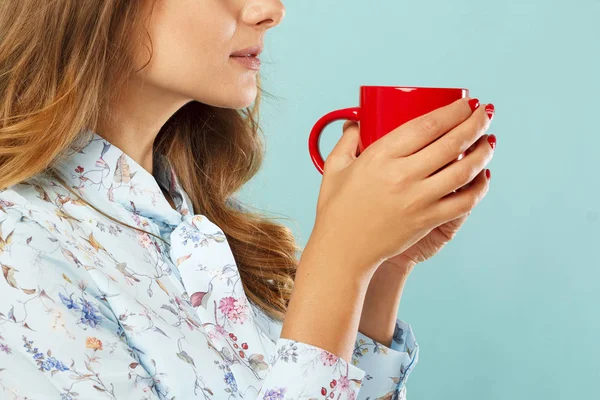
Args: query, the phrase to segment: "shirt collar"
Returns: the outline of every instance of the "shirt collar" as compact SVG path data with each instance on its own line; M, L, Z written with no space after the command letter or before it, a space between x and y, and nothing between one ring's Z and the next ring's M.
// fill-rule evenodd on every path
M66 157L56 163L54 167L84 199L106 212L105 207L110 206L152 219L156 221L175 226L181 222L183 216L193 213L191 201L181 186L171 165L164 155L155 155L153 162L153 174L150 173L119 148L91 130L87 130L82 143L75 144L69 148ZM173 198L176 208L172 208L161 190L161 185Z

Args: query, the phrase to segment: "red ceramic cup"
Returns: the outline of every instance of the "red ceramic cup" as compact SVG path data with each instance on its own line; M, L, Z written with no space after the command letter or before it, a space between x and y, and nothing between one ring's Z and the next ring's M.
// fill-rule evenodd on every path
M360 131L359 154L363 152L369 145L396 128L413 119L465 97L469 97L469 90L461 88L399 87L395 86L360 86L360 106L342 109L330 112L319 119L313 127L309 137L309 151L313 162L319 171L323 174L324 166L324 161L319 149L320 136L325 127L336 120L351 120L359 123Z

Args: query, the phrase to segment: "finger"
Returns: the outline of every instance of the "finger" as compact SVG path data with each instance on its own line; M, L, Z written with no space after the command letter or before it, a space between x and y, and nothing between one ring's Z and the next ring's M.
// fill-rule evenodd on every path
M486 171L484 168L473 181L469 188L450 194L441 199L433 205L429 212L429 215L433 222L439 225L446 223L471 212L475 206L481 202L489 190L489 180L486 176Z
M478 109L463 123L459 125L435 142L410 157L414 162L415 168L413 171L417 177L426 177L430 175L451 162L456 159L479 139L487 130L490 124L490 120L483 106Z
M359 128L357 123L353 121L345 121L343 128L343 134L330 153L325 162L325 164L329 170L339 170L344 168L356 159L356 153L358 148L360 137Z
M453 164L459 161L465 157L469 154L475 149L477 142L475 143L473 143L465 152L460 154L458 157L458 158L452 160L448 165L448 166Z
M479 141L473 144L463 153L461 153L457 159L453 160L446 166L437 171L436 172L436 173L458 162L471 153L472 153ZM465 185L459 188L455 190L458 191L468 188L470 184L470 182ZM490 137L493 134L489 134Z
M344 133L349 127L351 127L353 125L359 124L355 121L349 120L347 120L344 123L343 127L342 129Z
M470 98L462 98L450 104L413 119L393 130L375 142L372 146L380 147L379 151L385 151L394 157L403 157L411 155L419 151L427 146L452 129L468 119L473 112L469 103Z
M457 233L461 228L468 218L471 212L466 213L457 218L448 222L437 227L438 234L444 235L440 239L444 241L448 241L453 239ZM436 232L435 228L432 232Z
M485 167L492 160L494 151L488 141L488 135L484 135L476 143L473 151L459 162L452 164L433 175L425 179L423 183L425 187L424 191L435 199L438 199L470 183Z
M353 125L357 125L359 129L359 141L360 139L360 123L355 121L348 120L344 123L343 128L343 130L344 132ZM354 155L357 157L360 155L360 150L358 144Z

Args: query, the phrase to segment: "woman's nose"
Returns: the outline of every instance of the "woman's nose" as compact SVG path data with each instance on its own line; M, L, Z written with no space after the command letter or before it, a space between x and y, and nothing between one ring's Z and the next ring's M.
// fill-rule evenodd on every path
M285 13L285 8L281 1L282 0L252 0L247 1L242 12L242 20L246 23L250 25L261 27L268 29L278 25L284 17Z

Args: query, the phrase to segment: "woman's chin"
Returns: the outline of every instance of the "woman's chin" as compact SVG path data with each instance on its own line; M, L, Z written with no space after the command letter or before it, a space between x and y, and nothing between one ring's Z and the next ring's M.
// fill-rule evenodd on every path
M230 90L222 90L209 98L206 96L192 96L195 100L208 105L221 108L238 109L244 109L252 105L256 98L258 90L255 82L251 85L241 85L231 88L233 87L227 88Z
M238 109L243 109L248 107L252 105L256 98L257 94L257 89L255 85L252 88L240 91L236 97L231 99L232 100L230 104L229 108Z

